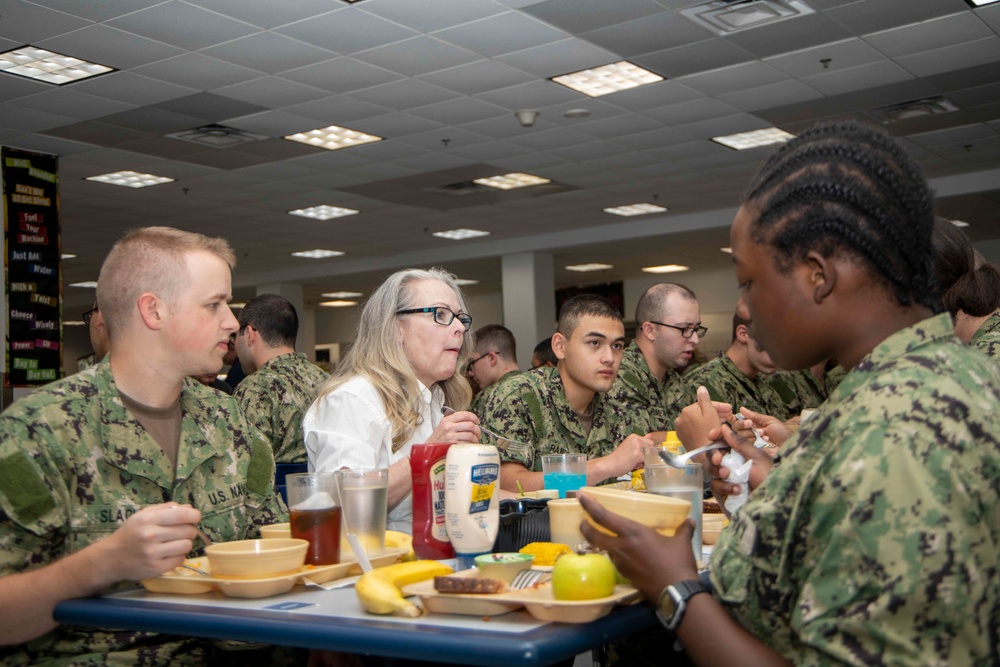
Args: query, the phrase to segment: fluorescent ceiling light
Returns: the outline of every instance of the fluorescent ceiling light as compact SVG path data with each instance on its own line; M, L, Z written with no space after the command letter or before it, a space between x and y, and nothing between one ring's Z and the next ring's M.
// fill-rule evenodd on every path
M720 250L725 253L732 254L732 248L730 247L721 247Z
M0 53L0 71L57 85L61 85L113 71L113 68L89 62L31 46L26 46L21 48Z
M97 281L83 281L85 282L72 283L68 286L72 287L85 288L96 289L98 285Z
M571 265L563 267L567 270L579 272L587 272L605 270L613 268L614 265L598 263L589 263L587 264Z
M320 220L326 220L353 215L360 212L357 210L326 205L320 205L307 208L294 210L287 212L290 214Z
M970 223L960 220L950 220L951 224L957 227L962 228L970 226ZM993 0L996 1L1000 1L1000 0Z
M312 250L296 252L291 253L292 256L316 259L320 259L344 255L345 253L338 251L322 249L314 249Z
M132 171L121 171L86 178L86 180L126 187L135 188L142 188L172 182L176 180L172 178L139 173Z
M778 128L765 129L717 137L713 137L712 141L736 150L744 150L786 142L795 136Z
M656 274L670 273L677 272L681 272L689 270L689 267L681 265L671 264L667 265L644 267L640 270L644 272Z
M993 4L1000 1L1000 0L966 0L967 3L974 7L978 7Z
M471 229L460 228L461 229L457 229L432 233L433 236L452 240L463 240L476 237L487 236L491 234L490 232Z
M235 303L230 303L228 304L231 310L239 310L245 307L247 303L243 302L233 302Z
M493 188L503 190L508 190L525 187L550 183L550 179L540 177L528 174L515 172L491 177L475 179L474 183Z
M348 300L334 300L330 301L319 302L319 305L325 307L343 307L354 306L358 305L358 301Z
M84 321L80 320L75 320L77 321L63 321L63 326L82 326L86 324Z
M474 285L479 284L479 280L466 279L456 278L452 281L455 285L462 286Z
M663 81L664 77L649 71L630 62L625 60L591 69L584 70L552 78L554 81L591 97L597 97L624 90Z
M336 299L344 299L358 297L362 296L362 293L358 292L342 291L337 292L322 293L321 296L324 297Z
M382 137L338 126L330 126L321 128L305 132L286 135L284 139L294 141L329 150L334 150L351 147L383 140Z
M669 210L664 207L647 203L637 203L639 204L628 205L603 209L604 212L627 217L652 213L665 212Z
M65 253L61 255L61 259L65 260L70 259L76 258L78 256L74 254Z

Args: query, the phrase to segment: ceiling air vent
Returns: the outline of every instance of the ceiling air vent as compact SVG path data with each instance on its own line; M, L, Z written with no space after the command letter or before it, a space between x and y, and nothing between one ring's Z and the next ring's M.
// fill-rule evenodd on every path
M882 124L888 124L919 117L957 111L958 107L943 97L934 97L904 102L873 109L868 113Z
M495 189L475 183L471 180L448 184L443 186L424 188L424 191L440 194L452 197L459 197L487 192L496 192Z
M705 4L683 10L680 13L718 34L723 35L758 27L796 17L814 13L815 11L799 0L717 0Z
M166 135L169 138L185 141L213 148L226 148L267 139L268 137L217 124L212 124L193 129Z

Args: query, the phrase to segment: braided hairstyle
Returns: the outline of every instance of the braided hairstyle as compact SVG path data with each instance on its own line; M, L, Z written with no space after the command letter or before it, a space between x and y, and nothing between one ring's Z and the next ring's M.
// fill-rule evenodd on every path
M828 256L843 254L858 260L901 306L921 304L936 313L941 311L932 268L931 231L934 219L932 195L919 167L890 136L881 131L855 121L819 124L781 147L768 160L751 183L743 204L759 214L751 226L751 237L758 243L771 245L779 271L786 272L813 250Z

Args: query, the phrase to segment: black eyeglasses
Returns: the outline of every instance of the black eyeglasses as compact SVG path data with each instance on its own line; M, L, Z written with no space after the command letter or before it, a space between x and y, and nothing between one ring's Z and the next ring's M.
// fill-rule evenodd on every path
M489 356L492 352L486 352L486 353L478 357L467 362L465 368L467 372L475 363Z
M93 317L93 314L99 310L99 308L95 307L83 313L82 318L85 324L85 325L89 326Z
M464 313L457 313L446 307L424 307L397 311L395 315L427 313L433 313L434 322L443 326L449 326L457 318L464 327L467 332L470 328L472 323L472 317Z
M696 332L699 338L704 337L708 329L704 326L687 326L683 327L650 320L650 323L674 329L680 331L683 338L690 338Z

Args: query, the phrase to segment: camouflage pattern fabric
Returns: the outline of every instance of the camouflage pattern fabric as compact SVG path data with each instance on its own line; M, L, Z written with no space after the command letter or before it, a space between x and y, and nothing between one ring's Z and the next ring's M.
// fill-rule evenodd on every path
M968 344L982 351L990 357L996 357L1000 356L1000 310L993 313L975 333Z
M483 409L491 392L495 390L506 379L521 372L522 371L508 371L495 382L487 387L480 390L474 397L469 410L481 418Z
M620 368L614 384L608 394L608 400L618 406L626 407L638 416L645 415L646 419L645 433L656 431L672 430L674 420L680 411L668 413L664 383L654 376L634 339L624 352Z
M201 528L214 540L225 541L259 537L259 526L288 520L286 508L273 488L274 464L269 443L258 430L247 424L234 399L186 378L181 395L182 422L177 471L161 449L123 405L112 376L108 360L50 385L16 402L0 416L0 576L42 567L111 534L132 514L146 506L171 501L190 504L202 512ZM131 664L203 664L214 647L204 640L161 636L148 632L106 631L63 625L42 636L19 646L0 647L0 663L7 665L35 665L50 659L76 665ZM203 545L196 540L193 556L200 555ZM113 589L135 586L135 582L124 582Z
M825 386L821 387L819 382L809 369L795 371L786 371L780 370L772 374L763 376L764 381L778 394L785 406L787 413L791 416L799 415L803 409L814 409L826 400Z
M302 421L304 413L315 398L316 394L328 375L301 353L289 353L276 356L266 362L255 372L245 378L239 385L234 394L249 422L262 431L272 444L276 463L304 463L308 461L303 436Z
M784 446L766 481L754 491L714 549L711 571L716 596L744 628L798 665L994 665L1000 650L1000 572L997 555L1000 533L1000 369L955 339L949 316L945 313L898 332L883 341L849 373L832 395Z
M753 411L774 416L783 421L798 414L801 410L793 412L771 385L767 375L762 373L753 379L746 376L724 352L717 357L687 373L683 376L685 384L684 406L697 402L696 391L699 386L705 386L708 390L712 400L729 403L733 406L734 413L744 406Z
M585 452L590 460L611 453L630 433L646 433L646 416L633 414L623 406L615 404L599 392L591 403L593 410L593 424L588 434L567 400L557 367L543 367L515 375L499 383L486 402L480 423L490 430L514 439L535 445L531 450L513 446L501 450L501 461L522 463L528 470L541 472L541 454Z

